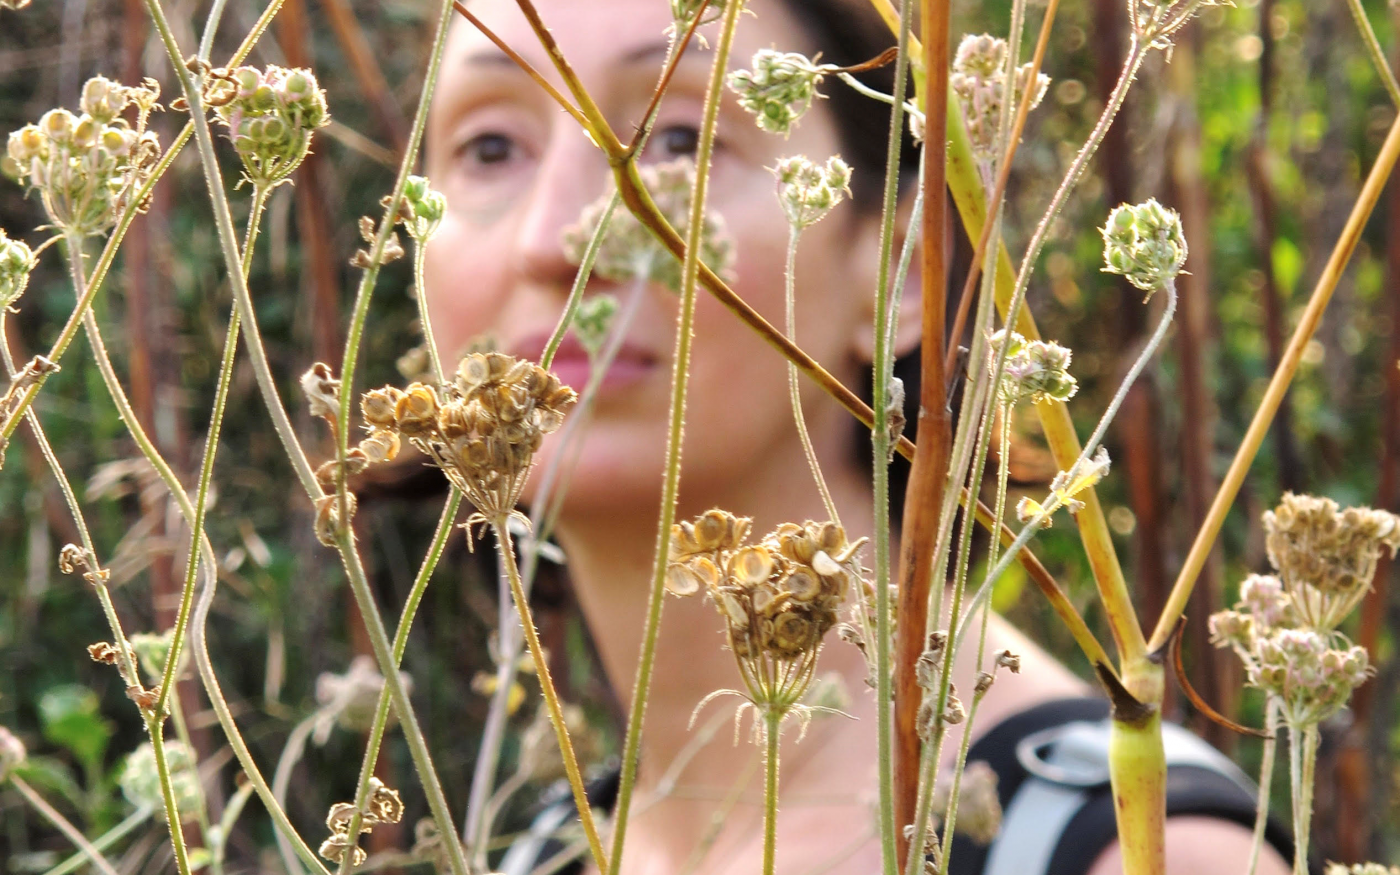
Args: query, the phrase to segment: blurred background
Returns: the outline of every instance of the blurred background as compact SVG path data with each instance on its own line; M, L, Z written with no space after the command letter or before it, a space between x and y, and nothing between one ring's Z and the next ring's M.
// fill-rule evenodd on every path
M1154 196L1181 212L1192 251L1177 321L1163 353L1138 382L1108 439L1115 475L1099 488L1143 616L1152 623L1394 114L1341 0L1239 0L1238 6L1206 8L1168 56L1152 56L1084 182L1059 220L1028 298L1045 335L1072 347L1081 393L1070 405L1086 434L1157 319L1134 289L1100 272L1102 220L1112 205ZM328 93L333 122L295 178L272 197L250 282L281 389L313 456L329 453L329 433L307 416L294 380L316 359L339 365L361 215L379 215L419 92L433 8L420 0L289 0L249 61L312 67ZM1188 674L1204 698L1247 724L1261 724L1260 701L1241 691L1237 660L1207 644L1206 615L1233 602L1240 579L1268 568L1257 518L1288 489L1396 510L1400 431L1400 221L1400 187L1392 185L1371 222L1197 588L1184 641ZM207 529L221 561L221 589L210 619L210 648L243 732L269 776L295 728L318 711L317 680L370 650L338 562L312 535L311 518L244 362L235 373ZM77 534L29 431L20 428L0 468L0 721L29 747L25 777L90 837L114 827L133 810L119 786L125 758L145 737L115 672L88 659L86 645L110 637L96 599L80 578L59 575L56 554ZM194 482L231 300L195 152L186 149L130 232L96 310L137 413L184 480ZM87 510L127 631L163 631L174 621L186 536L168 496L123 429L80 339L35 405ZM1400 854L1395 765L1400 597L1387 561L1351 635L1370 649L1379 673L1325 732L1314 840L1324 858L1395 860ZM139 0L38 0L21 13L0 10L0 135L61 106L76 109L81 83L98 72L131 84L152 75L168 100L176 89ZM453 541L419 614L403 666L454 811L463 811L487 701L481 680L497 615L494 571ZM1012 181L1007 242L1018 253L1118 74L1127 20L1121 0L1064 0L1047 57L1049 97L1032 115ZM357 527L383 611L395 622L441 507L442 479L411 460L361 483ZM566 586L545 572L538 588L542 624L566 691L587 716L593 762L602 763L619 747L617 703L600 678ZM329 804L351 797L364 733L344 724L306 744L287 804L292 820L316 837ZM381 275L364 347L363 383L401 382L418 341L408 264L399 261ZM6 328L18 360L47 349L74 305L71 284L51 253ZM9 788L0 786L0 859L11 873L47 872L73 850ZM184 681L180 699L215 815L235 788L231 755L195 681ZM995 604L1079 671L1087 670L1068 637L1014 570L999 584ZM1074 529L1064 523L1038 539L1036 551L1082 606L1092 601L1090 577ZM280 871L267 821L255 800L229 837L229 871ZM126 873L173 871L163 825L147 821L108 854ZM0 179L0 226L37 246L42 208L18 186ZM1030 486L1053 475L1032 416L1016 422L1015 477ZM1254 770L1259 749L1199 717L1174 694L1172 712ZM955 2L955 32L1004 32L1008 4ZM370 850L407 849L424 804L410 791L404 825L374 831ZM227 57L262 8L231 2L213 57ZM406 749L391 731L378 770L390 787L412 784ZM504 769L512 771L534 710L533 679L523 675L527 702L512 718ZM205 7L183 0L169 4L187 47ZM1371 3L1382 45L1394 46L1392 11ZM158 112L150 125L169 143L180 117ZM238 177L233 152L224 149L226 179Z

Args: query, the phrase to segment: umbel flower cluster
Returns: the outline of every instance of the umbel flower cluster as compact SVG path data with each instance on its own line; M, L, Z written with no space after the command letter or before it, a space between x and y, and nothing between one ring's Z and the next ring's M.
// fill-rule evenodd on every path
M738 97L740 105L754 116L758 127L766 132L788 134L793 126L810 107L814 97L820 96L817 89L824 76L836 68L826 65L819 65L801 54L762 49L752 57L752 69L734 71L729 75L728 86Z
M855 557L864 540L849 543L841 526L830 522L784 523L756 544L746 544L752 520L714 508L692 522L676 523L671 532L667 587L674 595L687 596L703 591L714 602L727 626L728 641L753 704L782 714L800 699L811 679L824 634L837 623L837 610L860 570Z
M961 109L973 156L980 162L987 163L997 160L1004 146L999 140L999 126L1007 74L1008 45L1005 40L985 34L964 36L956 52L948 81ZM1013 88L1013 107L1019 104L1028 89L1032 92L1032 108L1039 105L1051 81L1047 75L1039 74L1031 81L1032 64L1023 64L1016 70Z
M1187 259L1188 250L1179 215L1176 211L1162 206L1153 198L1136 205L1123 204L1113 210L1101 231L1104 242L1105 272L1123 275L1130 283L1149 294L1174 281Z
M384 461L396 455L400 437L408 440L432 459L454 485L461 489L480 512L468 521L502 524L514 510L542 437L561 427L565 411L575 402L575 392L536 364L499 353L475 353L461 360L453 382L440 386L414 382L403 390L388 386L364 394L360 406L374 449Z
M682 267L678 259L668 250L628 210L614 210L594 262L593 272L601 278L618 282L649 280L661 284L675 293L680 293ZM695 168L690 158L641 167L641 180L660 212L677 232L684 236L688 229ZM732 280L735 248L721 216L707 210L701 231L701 260L726 282ZM606 211L610 196L606 194L583 209L578 222L564 230L563 245L566 258L577 265L583 262L584 254Z
M1017 332L1011 331L1008 339L1007 330L1001 329L991 337L989 366L994 365L1003 343L1008 345L999 392L1003 402L1013 406L1024 401L1037 403L1048 398L1066 402L1077 392L1077 380L1068 373L1072 351L1053 342L1040 340L1028 341Z
M7 308L16 302L26 289L30 274L35 264L35 259L32 251L22 240L12 239L0 228L0 310Z
M1354 645L1335 628L1365 595L1381 548L1400 546L1400 519L1391 514L1367 508L1349 508L1341 512L1330 499L1287 493L1276 509L1264 515L1268 553L1278 575L1252 575L1241 584L1239 603L1210 617L1212 640L1218 647L1230 646L1245 664L1248 684L1265 691L1279 706L1281 718L1291 727L1315 725L1340 709L1371 672L1366 649Z
M850 192L851 167L838 156L829 157L824 166L817 164L806 157L800 155L780 159L773 169L778 185L779 200L791 227L799 231L826 217Z
M245 66L230 70L217 70L209 73L213 82L209 102L228 129L228 135L242 161L247 179L255 185L272 186L286 179L304 159L309 150L313 131L330 123L325 95L310 70L269 65L265 70Z
M80 115L59 107L44 114L37 124L29 124L10 134L5 157L0 160L0 172L38 192L51 222L65 235L82 237L101 234L112 227L150 175L161 151L157 135L145 129L149 112L158 105L159 86L149 78L139 87L124 86L99 75L85 82L80 102ZM137 112L135 126L121 116L132 106Z

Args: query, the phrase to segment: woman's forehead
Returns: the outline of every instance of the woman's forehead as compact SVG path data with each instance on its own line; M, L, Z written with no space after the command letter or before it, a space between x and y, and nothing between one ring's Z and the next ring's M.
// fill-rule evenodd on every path
M656 72L665 59L669 44L667 30L673 22L667 0L607 0L603 2L581 2L577 0L534 0L539 16L553 35L563 55L585 81L591 70L603 71L637 66ZM806 41L782 3L777 0L752 1L747 5L757 14L745 16L738 33L732 64L745 65L752 51L772 45L785 50L799 50ZM515 0L471 0L466 7L502 40L544 74L552 74L552 64ZM488 67L514 65L498 47L469 21L458 18L448 51L447 64ZM687 52L689 58L708 53L702 45L693 44ZM701 30L701 35L717 26L711 23Z

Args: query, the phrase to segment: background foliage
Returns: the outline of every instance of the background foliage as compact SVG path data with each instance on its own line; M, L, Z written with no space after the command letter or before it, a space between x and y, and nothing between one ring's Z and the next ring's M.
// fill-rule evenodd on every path
M1072 198L1029 294L1044 332L1073 347L1087 431L1152 323L1124 284L1099 272L1098 223L1113 204L1154 196L1181 210L1192 248L1179 322L1109 436L1118 475L1100 487L1144 616L1154 615L1271 371L1271 359L1328 252L1394 112L1339 1L1244 0L1236 7L1207 7L1169 58L1153 57L1088 178ZM274 195L251 282L284 398L300 398L292 382L314 359L336 362L351 288L356 216L377 213L418 87L429 27L422 3L291 0L252 61L314 66L336 119L291 187ZM225 422L217 501L207 526L224 568L209 637L222 678L258 760L274 764L292 727L314 711L316 678L369 651L338 565L318 544L247 370L239 369ZM1255 519L1288 487L1400 511L1396 493L1400 236L1378 210L1239 502L1193 604L1186 647L1189 673L1205 697L1257 725L1258 703L1240 695L1236 668L1205 645L1204 615L1232 599L1235 583L1266 563ZM122 759L144 736L114 672L87 659L84 646L107 636L98 605L81 581L57 574L57 548L76 538L51 478L22 428L0 470L0 722L22 737L35 760L30 778L91 836L131 811L116 786ZM152 212L133 226L109 288L96 305L136 408L180 474L193 480L230 299L193 149L157 189ZM164 494L122 429L89 360L70 355L36 405L74 481L84 482L98 545L110 553L117 604L129 631L164 630L173 619L181 531ZM44 1L0 18L0 132L9 133L53 106L75 107L81 82L99 72L131 83L150 74L174 91L138 0ZM1382 585L1393 569L1386 563L1354 637L1371 646L1381 673L1328 734L1314 841L1333 859L1396 859L1396 690L1400 677L1389 627L1400 630L1400 601ZM487 641L496 621L494 573L456 547L441 564L404 662L454 810L463 808L485 700L473 678L490 664ZM1017 252L1071 154L1097 116L1121 57L1119 0L1074 0L1063 6L1049 52L1050 98L1032 115L1012 184L1007 240ZM440 482L411 460L363 485L358 525L382 605L395 618L435 519ZM599 763L616 747L617 707L599 678L565 586L544 582L542 623L573 697L588 704ZM362 739L344 729L309 747L288 806L294 822L310 825L351 792ZM417 342L407 265L389 266L365 341L366 384L397 380L396 364ZM25 310L6 324L19 359L47 346L71 308L72 288L53 259L35 273ZM44 871L68 852L10 793L0 791L0 856L13 872ZM998 606L1082 670L1066 634L1013 572L1000 585ZM1052 572L1086 605L1092 590L1077 539L1063 521L1037 548ZM230 760L192 682L181 690L202 763L216 769ZM1029 419L1020 423L1012 475L1027 486L1054 474ZM42 222L38 204L7 182L0 185L0 225L16 236ZM954 32L980 31L1005 20L1003 3L955 3ZM257 867L271 840L247 819L230 840L238 866ZM126 864L140 867L161 833L157 826L126 851ZM257 9L231 3L224 32L241 35ZM1248 761L1256 751L1198 720L1192 724ZM406 752L390 740L380 771L407 775ZM382 827L371 848L407 847L412 837ZM329 445L328 434L293 403L302 434ZM203 8L173 3L172 20L202 20ZM1390 13L1375 8L1372 23L1390 45ZM153 123L168 143L175 121L158 114ZM138 870L157 872L170 861L158 855ZM424 814L410 792L408 824ZM518 731L533 717L529 706L513 718ZM215 779L215 801L232 790Z

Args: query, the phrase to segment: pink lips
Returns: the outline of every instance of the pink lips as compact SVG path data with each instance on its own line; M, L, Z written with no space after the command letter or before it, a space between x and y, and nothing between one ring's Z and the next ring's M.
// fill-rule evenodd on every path
M618 351L600 386L601 391L614 390L639 383L657 370L658 358L648 350L625 341ZM590 377L592 367L587 352L573 335L565 336L554 357L550 369L565 384L582 393ZM508 347L512 354L538 362L549 339L549 332L530 334Z

